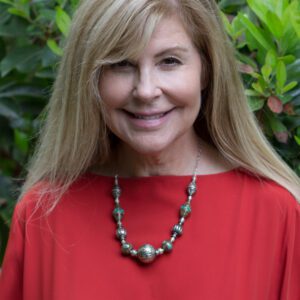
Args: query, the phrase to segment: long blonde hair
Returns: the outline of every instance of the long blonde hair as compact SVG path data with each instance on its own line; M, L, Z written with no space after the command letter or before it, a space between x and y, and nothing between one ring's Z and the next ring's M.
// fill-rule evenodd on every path
M273 180L288 189L299 200L299 179L274 151L265 138L247 104L242 82L237 70L232 47L224 31L215 0L88 0L81 3L74 17L71 29L60 65L51 98L47 107L47 116L35 152L30 162L28 175L20 197L36 184L44 181L48 183L41 194L50 193L56 194L52 203L52 209L56 205L60 197L77 178L95 164L105 163L109 158L111 143L105 120L105 116L98 90L99 78L102 65L130 58L136 58L146 46L156 26L161 19L174 13L178 14L200 53L207 84L203 94L204 103L199 116L195 123L195 128L199 135L206 131L209 140L224 156L235 164L255 174Z

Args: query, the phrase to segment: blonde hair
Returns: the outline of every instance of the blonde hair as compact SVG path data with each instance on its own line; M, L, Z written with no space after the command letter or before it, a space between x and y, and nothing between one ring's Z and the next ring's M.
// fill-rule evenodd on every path
M297 198L299 197L299 179L274 151L265 138L247 104L242 82L237 70L232 47L224 31L217 6L214 0L92 0L82 2L74 17L72 25L58 73L51 98L47 107L47 117L40 134L40 138L30 164L28 175L20 197L36 184L44 181L48 183L42 193L56 193L49 211L59 202L60 197L77 178L96 163L105 163L109 158L111 142L106 126L105 117L98 90L99 76L103 65L124 59L137 57L146 46L159 21L163 18L175 13L180 16L185 27L199 51L203 63L207 86L204 91L201 112L195 123L195 128L199 135L206 130L209 141L227 158L235 164L255 174L273 180L286 188Z

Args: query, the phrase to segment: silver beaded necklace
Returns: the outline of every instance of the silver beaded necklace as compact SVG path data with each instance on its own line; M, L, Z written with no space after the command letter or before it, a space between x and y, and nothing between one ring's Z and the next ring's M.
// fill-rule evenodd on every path
M179 222L175 225L173 227L171 231L171 239L162 241L161 247L156 249L150 244L145 244L136 250L131 244L127 242L126 238L127 236L127 232L122 223L122 219L124 215L124 210L125 209L121 208L119 199L121 195L121 189L118 182L118 175L115 175L114 185L112 190L112 194L114 199L115 207L113 211L113 216L117 224L116 237L120 241L121 245L121 252L125 255L137 258L140 262L144 263L148 263L153 262L156 257L166 253L170 253L172 251L174 242L178 237L182 235L183 231L183 225L186 218L190 215L191 211L191 202L193 197L197 190L196 181L196 176L198 168L198 163L200 155L200 151L197 156L195 168L191 181L187 187L186 191L187 193L187 201L180 207L179 216Z

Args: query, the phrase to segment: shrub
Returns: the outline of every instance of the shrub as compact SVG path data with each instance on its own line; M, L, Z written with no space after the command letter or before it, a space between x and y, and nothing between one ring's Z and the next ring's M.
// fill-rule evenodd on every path
M31 153L42 117L41 113L49 97L59 57L62 53L61 45L68 32L70 21L69 16L77 4L78 0L68 1L58 1L0 0L0 125L1 130L0 143L0 265L7 240L7 235L12 213L16 201L18 188L22 183L22 177L25 173L26 163Z

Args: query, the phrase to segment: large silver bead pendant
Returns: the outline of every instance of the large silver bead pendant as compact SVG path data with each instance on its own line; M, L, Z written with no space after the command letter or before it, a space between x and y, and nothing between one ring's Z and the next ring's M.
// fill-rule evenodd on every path
M140 261L144 263L148 263L152 262L155 258L156 254L155 252L155 248L151 245L149 244L145 244L139 248L137 252L137 256Z

